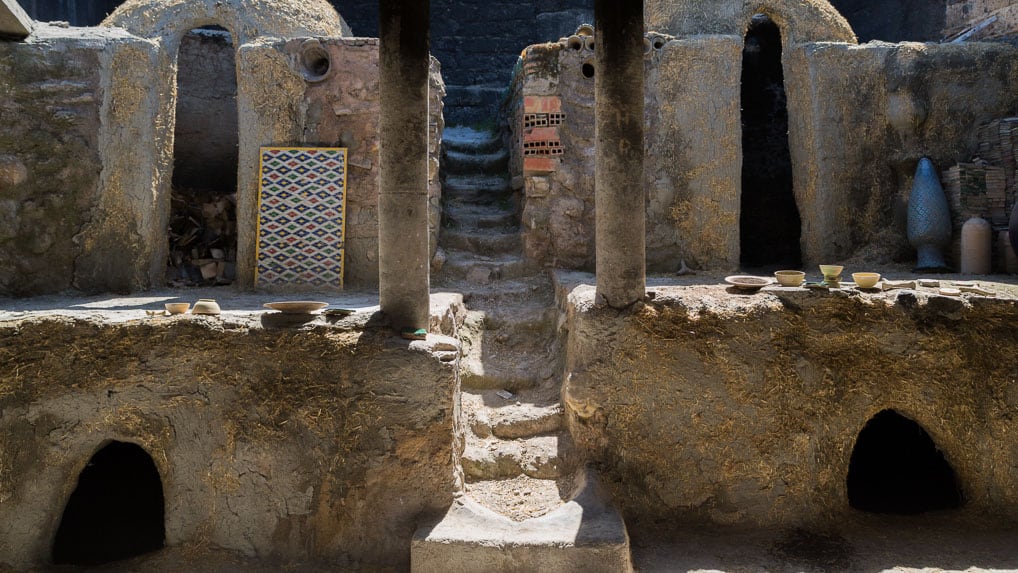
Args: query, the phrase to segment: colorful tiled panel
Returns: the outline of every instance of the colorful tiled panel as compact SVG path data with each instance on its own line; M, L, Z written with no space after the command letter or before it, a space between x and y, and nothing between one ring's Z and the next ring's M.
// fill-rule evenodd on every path
M260 173L256 284L262 286L307 285L338 288L343 287L347 149L343 148L315 148L263 147L260 151Z

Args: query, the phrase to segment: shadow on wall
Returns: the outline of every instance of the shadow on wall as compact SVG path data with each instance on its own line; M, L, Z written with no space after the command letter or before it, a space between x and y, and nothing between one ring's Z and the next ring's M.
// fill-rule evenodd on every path
M154 551L163 547L165 537L164 516L164 501L161 479L152 458L138 445L113 440L93 456L79 476L77 487L69 498L53 543L52 559L55 564L98 565Z
M742 136L743 155L740 218L740 263L744 268L767 267L799 268L801 264L800 234L801 221L793 190L793 170L788 135L789 122L782 61L782 33L778 26L765 15L759 14L753 17L745 38L741 76Z

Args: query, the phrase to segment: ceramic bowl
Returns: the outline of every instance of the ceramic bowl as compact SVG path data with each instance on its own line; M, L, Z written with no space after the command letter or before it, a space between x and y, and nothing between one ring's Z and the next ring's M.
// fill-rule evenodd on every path
M780 285L790 287L796 287L801 285L804 281L805 273L801 271L791 270L779 270L774 273L775 277Z
M265 303L263 306L267 308L289 314L308 314L321 309L327 307L328 303L324 302L310 301L282 301L280 302Z
M871 288L875 287L882 277L879 273L863 272L859 273L853 273L852 277L857 286L861 288Z
M833 278L836 277L840 277L844 267L836 265L819 265L820 270L822 274L825 278L829 277Z
M217 302L212 299L199 299L194 305L192 312L192 314L199 315L219 315L221 310Z
M169 314L182 314L187 312L190 307L190 303L184 302L174 302L172 303L165 303L164 307Z
M738 289L749 291L755 291L760 289L765 286L770 285L773 281L768 277L763 277L744 275L735 275L724 278L724 280Z

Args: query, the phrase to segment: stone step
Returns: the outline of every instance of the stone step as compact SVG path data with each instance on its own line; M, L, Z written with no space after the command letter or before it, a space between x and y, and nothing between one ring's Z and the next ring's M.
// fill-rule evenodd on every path
M514 210L495 205L472 203L461 203L449 200L445 205L443 212L443 226L460 229L488 229L519 230L518 218Z
M504 144L500 134L496 131L480 130L462 126L452 126L444 128L442 136L442 144L445 149L465 153L492 153L504 148Z
M499 253L485 254L480 254L457 250L446 250L446 257L440 275L435 277L436 284L446 287L454 287L459 282L467 283L458 285L465 290L481 285L486 285L496 281L516 278L528 275L534 272L535 265L526 261L518 254Z
M560 385L561 359L558 333L557 311L539 301L527 310L522 305L516 310L507 309L504 313L497 307L489 307L488 311L468 310L462 328L470 334L470 339L464 342L460 362L461 387L465 389L486 390L506 389L515 392L540 386L547 387ZM498 316L501 314L515 314L517 316Z
M454 200L462 202L475 202L479 201L492 202L504 200L506 209L513 206L508 199L512 193L509 178L503 176L481 175L449 175L442 180L443 200Z
M504 573L524 571L580 571L592 573L628 573L632 571L629 537L622 519L594 470L587 468L577 478L577 486L569 501L541 516L520 521L514 521L481 505L468 493L456 499L443 517L436 523L422 527L415 532L411 547L411 572L416 573L446 573L450 571L469 573Z
M516 335L553 334L557 328L558 310L552 307L526 306L525 307L495 308L485 311L483 325L484 331L506 331L502 333L509 336ZM466 305L468 309L473 310L478 308L475 302L475 306ZM496 338L501 333L496 333Z
M507 232L495 230L464 230L444 228L440 230L439 245L449 251L455 250L466 251L481 255L489 255L516 253L521 253L522 241L519 232Z
M522 475L540 479L553 479L562 477L574 469L575 457L571 438L567 432L562 432L509 440L504 440L493 437L483 438L467 432L465 447L461 459L461 464L467 480L485 480L516 477Z
M470 428L477 437L485 438L493 436L502 439L514 439L534 436L560 430L563 426L563 410L558 391L549 392L540 389L536 391L525 390L508 400L498 395L499 390L475 391L463 391L461 395L462 411Z
M447 175L458 174L474 174L505 175L508 171L509 152L505 149L498 149L489 153L480 153L474 150L462 151L446 148L442 155L442 169Z
M575 474L556 479L538 479L523 475L508 479L474 481L464 484L464 490L470 498L486 508L515 521L522 521L544 515L566 504L574 491Z

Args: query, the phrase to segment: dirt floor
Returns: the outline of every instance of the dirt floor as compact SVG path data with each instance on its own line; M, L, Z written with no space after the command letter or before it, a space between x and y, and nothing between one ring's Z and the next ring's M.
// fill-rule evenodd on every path
M873 573L878 572L963 572L970 573L1018 571L1018 531L980 531L962 527L943 520L924 518L893 518L874 516L870 526L856 526L841 531L686 529L667 534L646 530L630 530L634 566L638 572L700 573L815 572ZM152 554L91 569L95 572L166 573L185 571L197 573L250 573L360 571L390 571L356 563L306 563L247 558L227 551L188 546L164 549ZM69 567L54 567L43 571L61 572L77 570Z

